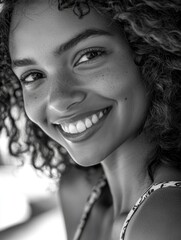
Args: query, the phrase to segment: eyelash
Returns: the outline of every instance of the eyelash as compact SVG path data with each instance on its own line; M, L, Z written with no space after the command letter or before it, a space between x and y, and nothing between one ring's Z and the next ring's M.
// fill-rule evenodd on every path
M32 69L31 72L29 72L21 76L20 81L25 85L29 85L35 82L36 81L38 80L29 81L29 82L26 80L27 78L33 76L34 74L36 78L37 75L41 75L42 76L37 79L44 78L45 78L45 75L42 73L36 70L33 71Z
M105 53L106 55L106 52L104 48L97 48L93 47L95 48L89 48L79 52L77 56L78 56L78 61L75 61L77 62L73 65L76 66L77 66L81 64L85 64L89 63L96 58L103 56ZM89 60L81 62L80 61L82 57L83 59L83 57L87 55L85 54L89 54L91 53L100 53L96 56L93 56L93 58Z
M94 59L102 56L106 54L106 52L104 48L97 48L93 47L95 48L89 48L79 52L76 57L78 57L78 59L74 65L74 67L79 66L81 64L87 64L91 62L92 61L94 61ZM39 73L41 76L39 79L45 78L45 75L42 73L38 71L32 71L30 72L25 74L21 76L20 81L25 85L29 85L33 83L38 80L29 81L29 83L26 79L31 76L35 75L36 77ZM88 54L93 54L91 53L97 54L97 56L93 56L90 60L85 60L87 61L80 62L81 59Z

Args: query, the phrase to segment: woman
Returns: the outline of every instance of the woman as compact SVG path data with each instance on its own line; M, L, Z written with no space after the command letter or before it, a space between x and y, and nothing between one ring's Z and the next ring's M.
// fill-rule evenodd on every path
M96 238L86 233L86 227L83 237L87 239L120 239L131 240L144 239L175 240L181 237L180 225L181 217L181 185L180 138L181 134L180 121L180 108L181 84L180 80L181 63L180 59L181 53L181 41L180 17L181 5L178 0L166 1L134 0L120 1L42 1L11 1L5 0L1 20L1 92L3 99L1 104L2 128L16 130L11 133L10 149L17 154L24 150L12 145L19 137L15 127L11 107L16 106L22 109L22 96L17 80L21 83L26 114L38 126L32 125L27 118L27 130L29 138L25 145L33 154L32 160L36 163L36 157L39 151L46 160L41 167L48 165L57 169L59 165L53 165L52 161L56 149L68 158L60 146L64 147L76 163L85 167L93 166L101 163L110 189L113 201L113 208L103 209L99 217L93 219L96 232ZM73 239L80 239L85 221L82 221ZM104 186L104 179L98 186L98 190ZM92 194L90 202L94 201L97 195ZM47 134L52 140L44 136L43 131ZM10 119L9 125L3 120Z

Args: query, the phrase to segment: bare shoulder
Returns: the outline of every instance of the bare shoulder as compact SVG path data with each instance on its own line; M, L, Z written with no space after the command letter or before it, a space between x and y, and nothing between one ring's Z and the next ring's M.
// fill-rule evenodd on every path
M144 239L151 240L181 240L181 188L163 188L165 189L160 189L154 192L143 204L138 210L130 222L129 226L127 230L127 238L125 239L132 240L146 240Z

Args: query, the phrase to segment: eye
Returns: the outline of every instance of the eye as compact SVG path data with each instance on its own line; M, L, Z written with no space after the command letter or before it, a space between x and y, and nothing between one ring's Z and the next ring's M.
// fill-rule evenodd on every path
M104 55L107 52L102 48L88 48L90 49L86 49L78 53L77 58L78 56L78 62L77 60L74 66L77 66L84 63L90 63L90 61L96 60L98 58Z
M29 72L31 73L26 73L21 76L20 80L23 84L28 85L33 83L41 79L45 78L45 75L43 73L39 72Z

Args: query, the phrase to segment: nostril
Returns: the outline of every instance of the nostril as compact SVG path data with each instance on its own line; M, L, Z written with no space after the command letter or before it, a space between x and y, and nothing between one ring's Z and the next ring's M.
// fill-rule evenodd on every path
M71 101L70 105L67 106L67 110L68 110L72 108L76 105L77 105L83 102L86 98L86 93L82 92L78 92L71 94L72 103Z
M49 98L47 107L49 112L50 116L54 114L56 115L58 114L62 114L68 111L68 110L72 110L76 108L76 105L78 105L82 103L86 98L86 93L78 91L76 91L76 92L64 95L62 96L60 93L59 95L57 94L50 98Z
M73 106L78 104L78 102L75 102L71 104L67 107L67 110L71 109L73 107L75 107Z

